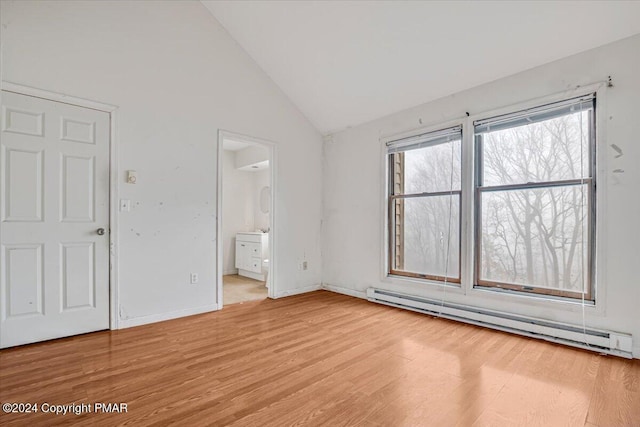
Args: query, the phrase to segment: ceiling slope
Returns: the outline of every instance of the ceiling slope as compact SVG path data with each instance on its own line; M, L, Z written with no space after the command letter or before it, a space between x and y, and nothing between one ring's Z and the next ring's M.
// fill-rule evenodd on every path
M640 2L592 1L551 2L531 1L448 2L326 1L208 1L202 3L322 133L326 134L359 124L626 37L640 33Z

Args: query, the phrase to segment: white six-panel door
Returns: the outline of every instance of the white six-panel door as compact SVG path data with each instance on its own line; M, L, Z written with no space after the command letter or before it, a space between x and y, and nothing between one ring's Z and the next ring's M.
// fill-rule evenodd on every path
M105 329L109 327L109 137L110 117L108 113L44 99L2 91L0 158L0 348Z

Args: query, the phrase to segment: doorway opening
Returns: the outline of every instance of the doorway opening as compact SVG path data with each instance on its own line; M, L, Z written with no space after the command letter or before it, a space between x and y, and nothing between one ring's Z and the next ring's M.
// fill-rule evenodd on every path
M274 223L275 145L270 142L225 131L220 131L218 141L218 213L217 226L218 246L217 274L218 290L217 295L219 309L226 305L264 299L275 296L274 263Z

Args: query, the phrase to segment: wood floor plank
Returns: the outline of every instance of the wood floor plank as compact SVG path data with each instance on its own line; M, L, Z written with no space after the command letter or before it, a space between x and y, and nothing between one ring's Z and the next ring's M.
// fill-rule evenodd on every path
M108 402L128 403L128 413L43 414L0 414L0 425L191 426L388 426L553 425L640 426L640 362L606 356L415 313L324 291L320 291L276 300L263 300L229 306L220 311L117 331L105 331L0 351L0 402L30 402L59 404Z
M640 372L637 359L632 361L611 357L603 357L597 374L591 398L587 421L593 424L601 426L615 425L634 426L640 426Z

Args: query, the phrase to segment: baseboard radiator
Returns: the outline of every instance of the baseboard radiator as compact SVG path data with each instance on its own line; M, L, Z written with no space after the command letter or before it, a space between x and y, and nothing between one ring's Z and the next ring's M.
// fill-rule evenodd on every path
M526 336L594 351L628 358L632 358L632 336L627 334L589 328L584 331L582 326L572 325L515 315L507 313L478 308L403 294L381 289L369 288L366 295L369 301L453 320Z

